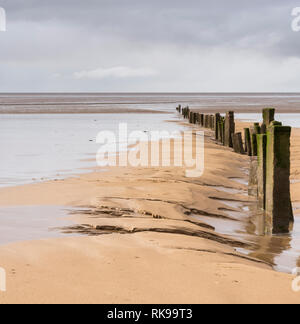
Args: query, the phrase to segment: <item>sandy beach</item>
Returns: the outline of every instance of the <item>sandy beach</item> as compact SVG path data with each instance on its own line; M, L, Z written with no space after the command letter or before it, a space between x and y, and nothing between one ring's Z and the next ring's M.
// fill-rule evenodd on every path
M100 320L129 320L136 322L146 319L202 320L198 304L300 304L300 74L297 69L300 64L300 6L293 1L187 1L72 1L29 1L3 0L0 6L0 304L100 304Z
M274 271L270 260L236 252L237 248L250 249L248 242L218 233L210 223L201 220L201 216L217 222L230 219L228 212L239 212L238 208L229 202L254 203L247 195L247 187L242 181L247 181L248 157L235 154L231 150L216 144L213 140L211 131L205 130L205 174L200 178L185 178L185 169L172 167L142 168L111 168L103 172L94 172L67 179L1 189L0 206L56 206L75 207L76 212L69 216L75 225L61 230L70 233L74 233L74 237L22 242L0 246L1 267L7 269L7 293L0 293L0 303L184 303L299 303L300 295L292 291L291 286L294 276ZM300 181L299 150L300 131L296 129L292 135L292 179ZM292 185L292 203L300 202L300 183L295 180ZM242 129L244 125L239 123L238 128ZM244 180L238 182L233 179Z

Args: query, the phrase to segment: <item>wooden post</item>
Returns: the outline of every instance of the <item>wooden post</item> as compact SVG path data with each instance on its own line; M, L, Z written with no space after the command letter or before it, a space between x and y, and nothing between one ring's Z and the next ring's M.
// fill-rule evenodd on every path
M285 233L289 232L289 223L294 220L290 192L290 145L291 127L286 127L278 125L274 121L267 130L267 152L266 169L267 167L266 176L266 212L269 218L269 222L272 226L272 233Z
M245 151L247 152L248 156L252 156L251 138L250 134L250 130L249 128L245 128L244 130L245 144Z
M233 137L233 147L235 152L241 154L245 154L245 153L242 140L242 133L238 132L240 133L236 133L232 135Z
M219 140L219 124L221 117L220 113L216 113L215 116L214 123L215 135L215 139L218 140Z
M265 209L266 205L266 164L267 142L267 135L265 134L258 134L257 137L257 157L258 155L257 162L258 162L257 169L257 174L258 182L257 180L258 188L258 202L259 208L264 209Z
M255 123L253 128L250 129L251 142L252 156L257 156L257 134L260 134L261 130L259 123Z
M235 132L234 111L233 113L232 111L226 113L225 126L225 145L229 147L233 147L232 134L236 133Z

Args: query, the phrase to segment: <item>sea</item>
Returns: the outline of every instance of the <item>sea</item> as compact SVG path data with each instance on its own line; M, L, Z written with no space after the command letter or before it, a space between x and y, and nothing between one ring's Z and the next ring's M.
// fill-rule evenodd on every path
M57 93L23 94L12 93L8 94L0 94L0 148L1 152L0 167L0 187L13 186L66 177L90 171L96 165L96 154L99 148L96 142L97 134L102 131L111 131L117 133L119 124L126 123L129 131L136 130L147 132L154 130L165 130L170 132L182 130L182 125L170 122L179 120L174 108L179 104L207 112L234 110L236 114L236 118L247 121L261 121L261 115L260 110L264 107L274 107L278 108L277 120L293 127L300 127L300 116L297 112L300 108L300 93L280 94L248 94L234 93L230 94L164 93L105 93L101 94L93 93L75 93L71 94Z

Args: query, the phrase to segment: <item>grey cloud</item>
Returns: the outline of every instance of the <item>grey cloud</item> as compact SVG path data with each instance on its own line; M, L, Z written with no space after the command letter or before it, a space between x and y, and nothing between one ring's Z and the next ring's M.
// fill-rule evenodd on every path
M279 39L287 39L290 33L290 14L293 7L297 5L297 1L284 1L280 0L254 1L213 0L209 1L189 0L185 1L173 0L160 1L156 0L92 0L82 1L76 0L52 1L28 0L7 0L2 2L13 21L28 21L41 23L60 24L84 28L91 34L100 35L104 33L116 38L120 37L130 41L171 43L180 45L217 46L224 44L231 46L242 46L246 40L254 40L249 42L249 46L255 47L261 44L268 43L268 38L273 34L277 34Z
M0 5L7 10L8 31L4 34L0 34L0 91L10 89L17 84L19 88L42 89L93 90L151 90L159 86L165 90L183 87L194 86L198 76L193 72L193 67L204 70L209 74L214 65L224 69L224 74L230 81L231 71L226 69L229 60L235 60L240 68L245 61L245 71L250 69L246 66L252 57L262 61L257 63L257 69L262 68L265 74L271 69L293 57L300 58L300 33L291 32L291 12L293 7L300 6L300 2L293 0L255 0L251 1L229 0L212 0L208 1L194 0L65 0L4 0L0 1ZM72 80L68 77L79 71L93 71L101 69L112 71L118 67L125 67L130 70L151 69L158 71L157 76L140 82L131 77L131 81L119 80L91 80L94 78L83 78L79 80ZM187 82L184 86L175 78L177 70L191 75L182 77ZM199 91L207 85L202 79L198 84ZM223 73L215 70L213 75L217 78ZM240 81L236 78L231 80L238 86ZM269 67L264 61L270 61L273 65ZM207 70L202 62L212 68ZM62 78L52 78L59 73ZM287 80L290 74L285 71ZM288 62L287 67L293 66Z

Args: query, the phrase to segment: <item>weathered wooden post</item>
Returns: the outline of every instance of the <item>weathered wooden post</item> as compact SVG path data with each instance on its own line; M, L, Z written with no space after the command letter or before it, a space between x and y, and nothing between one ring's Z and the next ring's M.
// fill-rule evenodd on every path
M250 130L249 128L245 128L244 130L245 144L245 151L247 152L248 156L251 156L252 154L251 141Z
M234 112L231 111L226 113L225 124L225 145L229 147L233 147L232 134L236 133L235 132L235 131Z
M259 208L264 209L265 209L266 203L266 168L267 168L266 164L267 144L267 135L265 134L258 134L257 137L257 186L258 204Z
M190 110L188 106L187 108L187 112L186 119L189 119L190 117Z
M250 127L251 153L250 167L249 178L249 185L248 192L250 196L258 197L258 173L257 175L258 169L257 146L257 136L260 132L260 127L259 123L255 123L253 127L251 129Z
M187 119L189 119L189 123L192 123L193 114L191 111L189 114L189 118Z
M185 119L189 119L190 117L190 111L189 107L186 107L185 109L185 113L184 117Z
M258 164L257 157L255 156L251 156L250 159L250 166L249 177L248 192L249 196L257 197L258 195L258 181L257 172Z
M225 145L225 118L222 118L221 125L221 129L222 143L224 147Z
M222 133L222 117L221 117L218 124L218 141L222 143L222 136L223 138Z
M193 114L192 121L193 124L196 124L197 119L197 115L194 111L192 114Z
M242 133L238 132L240 133L237 133L233 134L233 147L235 152L241 154L245 154L244 148L243 145L242 137Z
M208 117L210 116L206 115L204 117L204 127L207 128L208 128Z
M290 222L294 220L290 192L290 145L291 127L280 126L282 125L276 122L272 122L267 131L267 138L266 169L267 167L266 176L266 211L269 221L272 226L272 233L284 233L289 231Z
M204 114L200 114L200 124L202 128L204 125Z
M215 115L214 122L215 138L217 140L219 140L219 124L221 116L220 113L216 113Z
M251 145L252 152L252 156L257 156L257 134L259 134L261 133L261 129L259 123L255 123L253 128L250 129Z
M198 113L195 112L194 115L194 124L197 124L198 122Z
M275 109L273 108L267 108L263 109L263 124L267 126L268 127L275 119Z
M224 146L224 120L222 117L219 123L219 140Z
M192 112L190 112L190 123L193 124L194 122L194 113Z
M213 131L214 129L214 115L211 115L210 118L210 127Z

